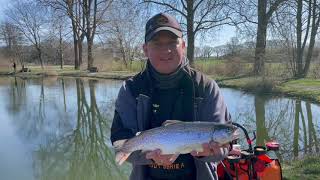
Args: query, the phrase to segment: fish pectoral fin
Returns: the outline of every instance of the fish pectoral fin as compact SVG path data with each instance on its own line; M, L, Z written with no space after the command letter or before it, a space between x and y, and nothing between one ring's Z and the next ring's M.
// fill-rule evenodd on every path
M117 152L116 155L115 160L118 165L122 165L127 159L130 155L132 153L127 153L120 151L121 152Z
M121 149L121 148L128 139L121 139L123 140L118 140L113 143L113 145L116 150L116 151L120 149Z
M180 154L181 153L175 153L177 154L173 154L170 158L169 161L173 163L178 157Z
M161 126L166 126L172 124L180 123L183 121L175 120L167 120L161 124L163 125Z

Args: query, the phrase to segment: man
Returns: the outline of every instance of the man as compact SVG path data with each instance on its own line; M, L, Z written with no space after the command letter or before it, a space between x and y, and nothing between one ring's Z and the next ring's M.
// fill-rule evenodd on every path
M14 61L13 64L14 73L16 73L16 63Z
M115 107L115 113L111 130L111 139L112 143L118 140L131 138L138 132L152 128L159 127L166 120L172 119L184 121L213 121L223 123L230 121L230 117L223 99L218 87L215 82L199 72L190 68L187 60L184 55L186 46L182 36L182 31L180 26L176 19L169 15L164 13L160 13L149 19L146 25L145 42L143 49L145 54L148 59L146 67L144 71L129 79L124 82L119 92ZM228 154L228 148L218 146L213 141L203 145L204 151L181 155L177 158L170 161L171 155L162 155L160 150L143 153L139 151L132 153L127 160L133 165L133 169L129 179L134 180L161 180L165 179L204 180L208 180L217 179L215 162L222 160Z

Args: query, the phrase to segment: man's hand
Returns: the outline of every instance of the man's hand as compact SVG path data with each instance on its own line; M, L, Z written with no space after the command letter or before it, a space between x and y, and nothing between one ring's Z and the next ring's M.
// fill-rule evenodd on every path
M196 156L218 156L222 154L221 149L222 148L228 148L231 146L228 144L222 146L217 143L213 142L209 142L211 143L206 143L202 144L203 150L202 152L193 151L192 150L191 155Z
M151 151L147 153L146 154L146 158L148 159L152 159L157 165L161 165L166 166L170 165L177 159L178 155L171 154L169 155L163 155L162 156L161 151L160 149L156 149L158 150Z

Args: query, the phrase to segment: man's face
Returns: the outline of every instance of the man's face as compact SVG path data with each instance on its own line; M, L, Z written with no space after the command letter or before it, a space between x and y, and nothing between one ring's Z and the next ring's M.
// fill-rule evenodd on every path
M160 73L165 74L173 73L182 62L185 48L185 43L182 38L179 38L172 33L168 31L161 31L155 35L150 41L143 45L144 52L145 54L149 59L152 66Z

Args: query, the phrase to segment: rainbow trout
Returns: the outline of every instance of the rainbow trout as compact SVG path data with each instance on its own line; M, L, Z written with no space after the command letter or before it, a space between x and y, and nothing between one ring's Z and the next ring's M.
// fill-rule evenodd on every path
M239 133L236 127L231 124L225 124L210 122L185 122L173 120L167 120L162 126L144 131L138 134L134 137L129 139L121 140L114 142L114 146L116 151L116 162L120 165L127 159L132 152L139 150L143 152L148 151L152 151L160 148L162 154L174 154L176 155L189 153L194 150L199 152L203 152L202 144L212 141L222 145L226 144L238 138Z

